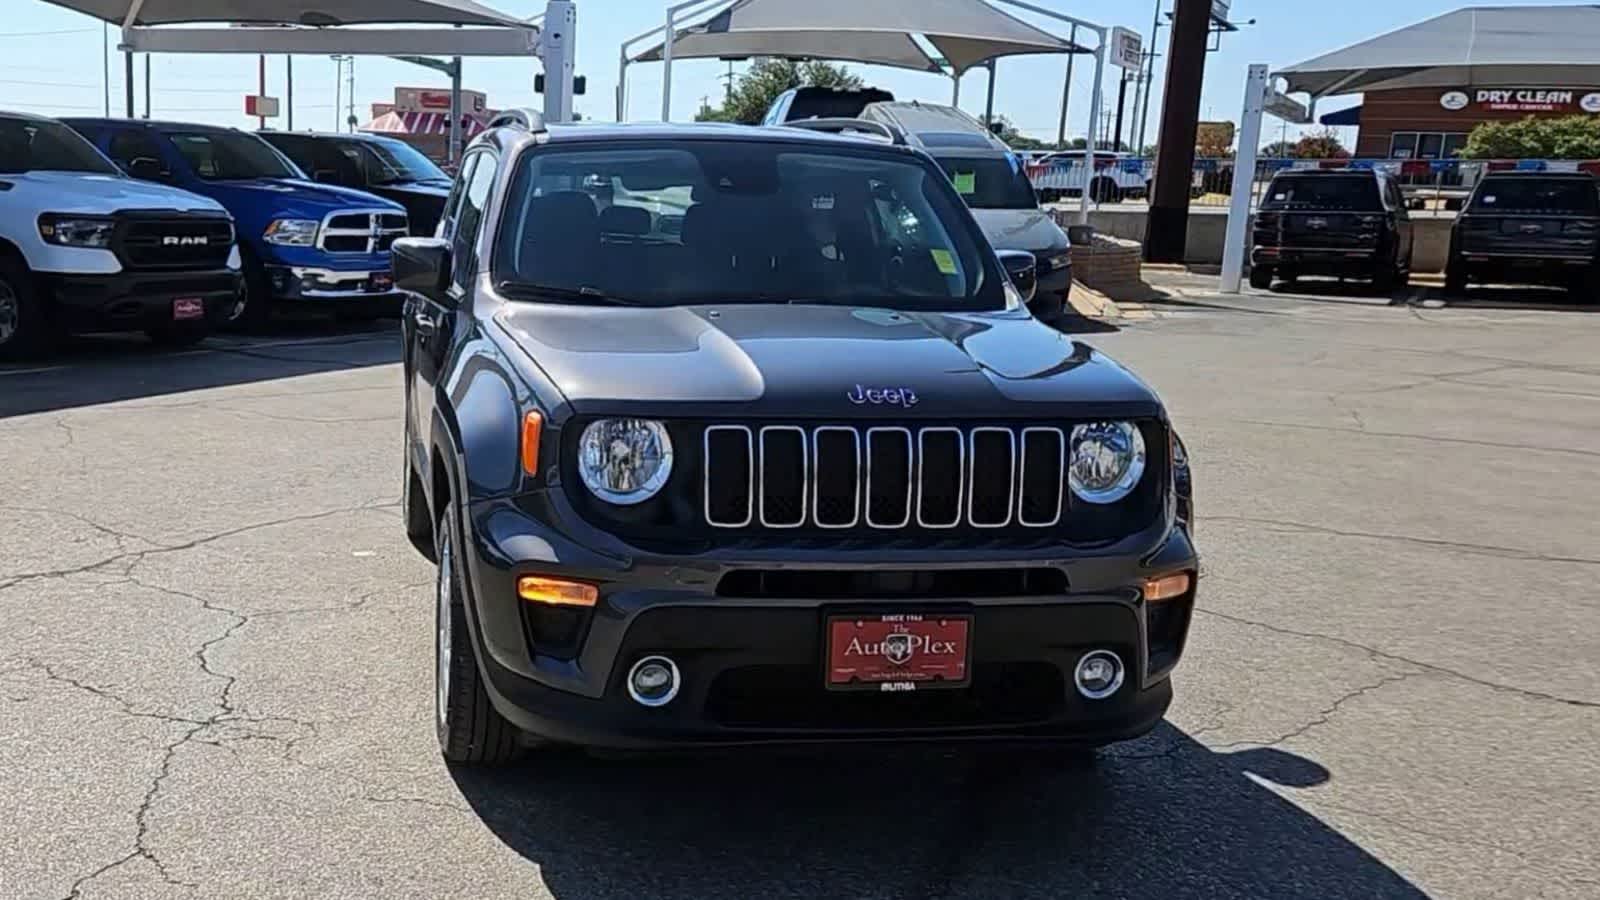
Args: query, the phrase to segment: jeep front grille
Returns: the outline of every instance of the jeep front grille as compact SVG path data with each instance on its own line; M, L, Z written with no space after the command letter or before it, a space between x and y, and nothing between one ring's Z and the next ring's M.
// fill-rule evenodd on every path
M913 526L927 530L1029 528L1046 529L1060 524L1066 507L1066 431L1055 427L930 427L775 426L712 425L704 431L703 511L706 523L718 529L903 529Z

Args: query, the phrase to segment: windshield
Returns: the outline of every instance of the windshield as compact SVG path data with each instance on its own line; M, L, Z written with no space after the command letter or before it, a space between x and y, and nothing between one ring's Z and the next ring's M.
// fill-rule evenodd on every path
M171 132L168 137L199 178L206 180L243 180L261 178L298 178L303 177L275 149L257 137L240 132L219 131L215 132Z
M64 125L52 121L16 118L0 116L0 173L18 174L39 170L115 175L122 173L81 135Z
M378 141L352 141L342 143L340 149L348 155L358 153L365 159L371 182L377 184L430 181L448 181L449 177L425 155L401 141L382 140Z
M1571 178L1550 179L1534 178L1491 178L1486 180L1475 195L1471 210L1483 212L1506 211L1526 211L1594 214L1600 206L1600 190L1595 179Z
M628 302L660 306L714 302L803 302L946 310L1002 309L1006 301L991 259L968 215L938 171L915 158L885 151L804 146L786 143L665 141L600 144L538 151L525 156L509 190L495 257L494 277L515 297L515 287L546 289L546 300L560 293L576 300Z
M1011 153L1002 157L984 158L936 157L969 207L976 209L1033 209L1037 207L1036 196L1019 160Z
M1368 175L1345 176L1301 176L1281 177L1273 181L1262 203L1263 209L1283 209L1302 208L1322 210L1341 210L1374 212L1383 210L1376 178Z

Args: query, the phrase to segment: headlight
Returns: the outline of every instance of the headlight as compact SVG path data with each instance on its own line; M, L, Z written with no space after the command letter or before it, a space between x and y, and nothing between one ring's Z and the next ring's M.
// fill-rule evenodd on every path
M1072 258L1070 253L1064 253L1051 257L1049 260L1052 271L1060 271L1070 267Z
M48 214L39 219L38 226L41 237L47 242L63 246L98 248L108 248L116 226L111 219L96 217L76 217Z
M1075 495L1091 504L1109 504L1125 498L1137 485L1145 467L1146 450L1142 433L1135 424L1127 422L1101 422L1075 426L1072 431L1069 483Z
M272 244L288 246L314 246L320 223L314 220L286 219L278 219L270 223L263 235L264 240Z
M673 458L671 442L665 427L660 422L638 419L604 419L587 426L581 435L578 464L583 482L595 496L612 504L631 505L641 503L658 493L670 475Z

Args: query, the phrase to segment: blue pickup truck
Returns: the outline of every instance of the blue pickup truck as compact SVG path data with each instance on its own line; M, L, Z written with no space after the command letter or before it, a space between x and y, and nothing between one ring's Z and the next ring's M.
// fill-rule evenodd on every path
M234 129L192 124L133 120L76 118L63 120L86 137L132 177L179 187L217 201L234 217L243 262L244 286L240 302L233 311L232 323L248 328L265 323L274 305L314 305L346 318L367 318L398 311L403 297L393 286L390 245L409 231L406 210L398 204L361 191L312 182L287 158L255 135Z

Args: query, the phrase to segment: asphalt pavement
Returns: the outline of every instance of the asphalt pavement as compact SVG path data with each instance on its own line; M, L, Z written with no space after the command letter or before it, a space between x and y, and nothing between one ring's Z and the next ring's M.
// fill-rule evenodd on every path
M1130 364L1162 392L1194 458L1204 573L1199 611L1168 723L1148 738L1108 750L1091 770L1028 757L923 752L598 759L558 752L502 772L448 769L432 738L432 570L406 544L399 517L401 400L398 340L389 326L335 333L309 328L163 354L134 339L85 339L56 361L0 371L0 898L581 898L1600 897L1600 549L1600 310L1491 296L1438 309L1356 295L1210 297L1201 283L1139 322L1089 327L1082 338Z

